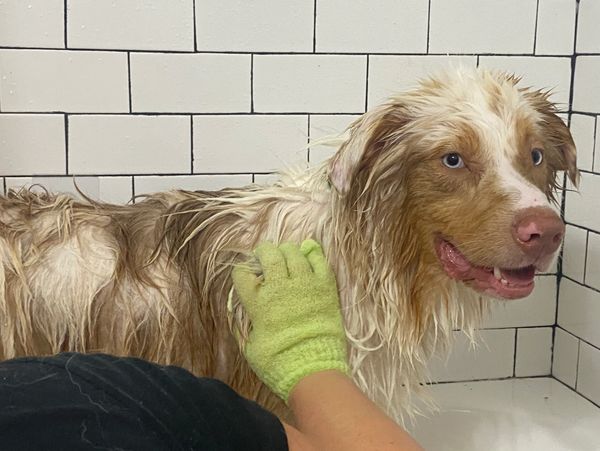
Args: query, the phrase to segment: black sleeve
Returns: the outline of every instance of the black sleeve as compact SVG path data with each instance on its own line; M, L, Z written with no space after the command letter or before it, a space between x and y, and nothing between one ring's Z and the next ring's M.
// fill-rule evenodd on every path
M0 450L76 450L93 449L146 450L288 450L287 441L282 424L277 418L254 403L239 396L225 384L216 380L199 378L180 368L159 366L139 359L65 353L51 357L17 359L0 363Z

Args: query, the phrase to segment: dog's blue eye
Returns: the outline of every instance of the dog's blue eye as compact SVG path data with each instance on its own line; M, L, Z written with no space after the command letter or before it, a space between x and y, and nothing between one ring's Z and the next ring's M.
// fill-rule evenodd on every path
M541 149L533 149L531 153L532 159L534 165L537 166L541 164L543 160L543 153Z
M443 164L447 167L450 168L454 169L458 168L462 168L465 166L462 157L457 153L452 153L445 155L442 159Z

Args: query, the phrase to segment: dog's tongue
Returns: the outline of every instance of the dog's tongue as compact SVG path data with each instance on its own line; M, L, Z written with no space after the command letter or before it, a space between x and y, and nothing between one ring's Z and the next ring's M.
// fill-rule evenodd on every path
M465 282L478 291L486 293L492 296L508 299L515 299L524 297L530 294L534 285L535 267L531 266L518 269L499 269L500 273L495 275L494 268L484 267L473 265L455 246L444 240L439 240L436 244L436 250L440 261L448 277Z

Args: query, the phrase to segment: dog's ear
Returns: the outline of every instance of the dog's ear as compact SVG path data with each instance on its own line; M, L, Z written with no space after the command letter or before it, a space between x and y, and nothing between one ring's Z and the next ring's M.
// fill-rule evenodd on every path
M549 93L542 91L531 91L526 94L534 107L541 116L543 132L550 145L556 149L558 165L553 169L566 172L573 185L577 187L579 183L580 174L577 166L576 147L569 129L562 119L556 113L556 108L554 104L549 101Z
M347 140L343 144L329 163L328 174L329 181L339 194L344 195L349 191L353 180L359 171L366 168L391 145L396 144L401 138L401 131L408 121L406 112L400 102L392 101L363 115L349 127Z

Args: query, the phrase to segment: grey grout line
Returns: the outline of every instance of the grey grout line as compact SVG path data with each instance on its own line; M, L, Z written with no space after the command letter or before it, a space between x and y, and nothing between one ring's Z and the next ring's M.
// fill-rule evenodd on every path
M69 175L69 160L70 156L69 151L69 116L68 114L64 114L64 126L65 160L65 174Z
M64 10L63 11L63 25L64 29L63 31L64 49L60 50L64 50L68 48L68 22L67 18L68 10L68 0L64 0L63 5Z
M578 384L579 380L578 379L579 374L580 356L581 343L581 339L578 339L576 365L575 384L574 389L577 393Z
M193 33L194 45L193 43L194 52L198 52L197 43L197 34L196 13L196 0L191 0L192 2L193 23Z
M518 328L515 328L514 333L514 341L513 360L513 377L516 377L516 368L517 350L518 332Z
M365 80L365 99L364 112L367 112L368 108L368 104L369 84L369 80L370 62L370 58L368 54L366 58Z
M429 54L430 48L430 40L431 20L431 0L428 1L427 23L427 30L426 37L427 35L426 44L426 53Z
M131 52L127 52L127 64L128 86L128 100L129 114L133 113L132 108L132 93L131 72Z
M533 51L534 55L536 53L537 41L537 36L539 17L539 4L540 0L537 0L536 3L535 22L534 26L533 47Z
M556 326L559 328L570 335L584 343L598 351L600 351L600 347L578 336L559 325Z
M316 43L317 23L317 0L314 0L313 5L313 38L312 49L312 53L317 53L316 50Z
M250 113L254 114L255 113L254 102L254 54L251 54L250 57Z
M343 56L364 56L368 54L378 56L486 56L519 57L552 58L571 58L574 54L549 54L486 52L432 52L428 53L424 52L348 52L340 51L336 52L302 51L246 51L202 50L195 52L192 50L174 50L123 48L87 48L39 47L0 46L0 50L49 51L96 52L127 53L125 52L140 53L173 54L223 54L246 55L253 54L258 55L291 56L302 55ZM576 53L576 56L600 56L600 53Z
M193 115L190 115L190 174L194 174L194 130L193 119Z

